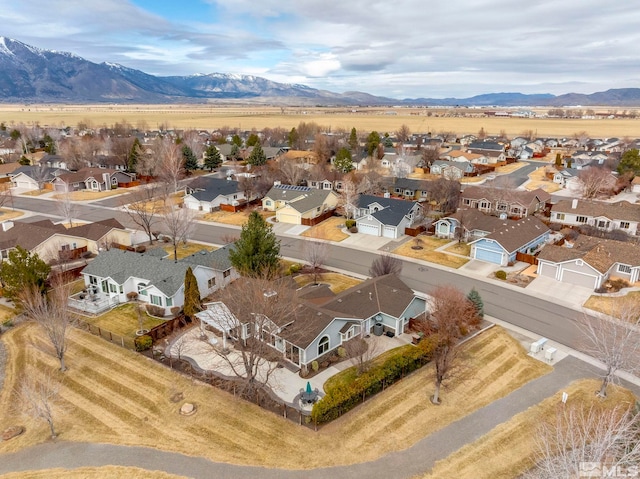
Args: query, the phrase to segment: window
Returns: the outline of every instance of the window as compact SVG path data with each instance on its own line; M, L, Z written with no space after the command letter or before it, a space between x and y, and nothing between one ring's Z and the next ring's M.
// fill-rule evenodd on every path
M149 293L145 290L146 286L144 283L139 283L137 286L138 293L141 295L147 296L148 294Z
M586 216L577 216L576 219L577 222L580 223L587 223L588 219Z
M97 278L98 277L93 276L89 276L89 283L92 284L96 285L98 283Z
M325 353L329 350L329 336L325 336L320 339L320 340L318 344L318 356L319 356Z
M223 273L223 277L225 278L229 276L230 276L231 272L230 268L229 270L224 271Z
M110 293L117 293L117 285L113 284L114 283L109 283L109 289Z
M151 304L158 306L162 306L162 298L158 296L154 295L149 295Z
M630 227L630 223L628 222L621 221L620 224L620 228L623 229L629 229Z
M265 200L265 205L267 206L271 206L272 204L273 203L269 200L267 200L266 202Z
M119 285L119 293L122 294L123 294L123 285Z
M166 298L166 306L169 307L173 306L173 299L171 298Z
M565 220L565 214L563 213L556 213L556 219L561 221Z
M631 266L623 264L619 264L617 270L618 272L623 273L630 274L631 272Z
M216 284L216 278L214 277L212 278L210 278L207 283L208 288L211 288L215 286Z

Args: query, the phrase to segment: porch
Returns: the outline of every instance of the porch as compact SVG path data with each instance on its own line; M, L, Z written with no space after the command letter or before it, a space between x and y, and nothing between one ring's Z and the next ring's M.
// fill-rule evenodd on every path
M111 297L94 289L92 290L85 290L71 295L68 299L68 305L69 307L87 314L99 314L110 309L120 303L118 297Z

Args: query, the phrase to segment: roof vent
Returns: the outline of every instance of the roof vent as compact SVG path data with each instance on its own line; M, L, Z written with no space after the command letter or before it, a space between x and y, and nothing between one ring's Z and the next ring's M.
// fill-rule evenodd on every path
M373 298L372 293L373 292L369 292L369 298L371 302Z

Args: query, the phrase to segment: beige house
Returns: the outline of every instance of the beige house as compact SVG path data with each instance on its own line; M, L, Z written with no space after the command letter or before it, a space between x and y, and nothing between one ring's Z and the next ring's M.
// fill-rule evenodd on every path
M283 223L312 225L319 222L334 211L338 205L339 195L332 190L321 190L308 187L287 185L274 185L262 200L263 210L276 211L276 220Z

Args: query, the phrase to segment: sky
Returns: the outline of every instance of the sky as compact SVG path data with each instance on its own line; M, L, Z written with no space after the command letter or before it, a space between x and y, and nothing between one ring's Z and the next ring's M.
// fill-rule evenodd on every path
M591 93L612 88L640 87L640 6L639 0L346 0L0 0L0 35L45 49L71 52L96 63L112 62L159 76L218 72L253 75L284 83L297 83L334 92L359 91L392 98L464 98L479 94L503 92L540 93Z

